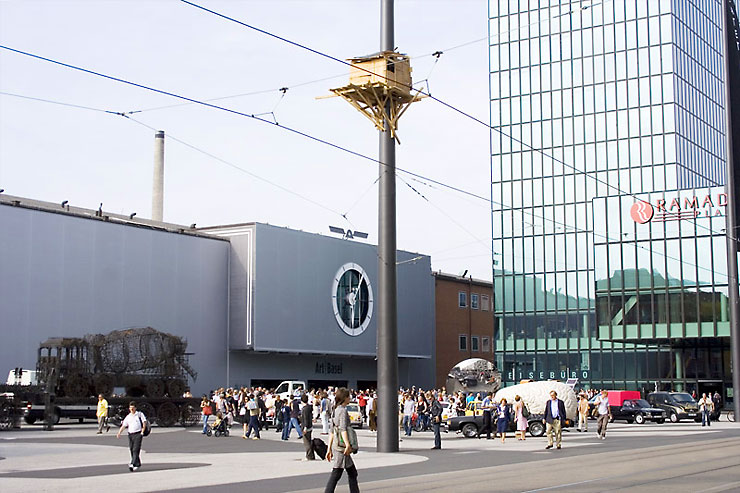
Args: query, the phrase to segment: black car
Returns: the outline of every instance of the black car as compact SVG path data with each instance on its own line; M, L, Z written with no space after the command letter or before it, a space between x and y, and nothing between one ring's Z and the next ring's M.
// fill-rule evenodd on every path
M467 438L475 438L480 430L484 428L484 416L480 415L478 416L468 415L466 416L451 417L447 419L446 423L448 431L459 431ZM545 434L545 425L542 423L543 415L530 415L528 418L528 430L531 436L539 437ZM516 424L515 420L510 420L507 432L516 432ZM492 429L492 434L496 429L495 416L491 423ZM572 426L572 422L566 419L566 426Z
M662 409L666 412L668 419L674 423L684 419L690 419L699 422L701 419L698 404L690 394L682 392L653 392L648 395L647 400L651 406Z
M662 409L651 407L649 403L643 399L626 399L621 407L613 406L611 410L612 414L613 420L624 420L628 423L633 423L642 424L649 420L661 424L665 422L666 414Z

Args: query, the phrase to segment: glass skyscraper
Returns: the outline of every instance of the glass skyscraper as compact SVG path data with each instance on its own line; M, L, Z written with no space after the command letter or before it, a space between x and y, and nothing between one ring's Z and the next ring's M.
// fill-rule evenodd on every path
M489 0L491 157L493 247L498 261L494 272L497 364L507 385L528 378L579 378L582 387L716 391L730 397L729 329L727 299L724 174L725 164L724 73L721 0Z

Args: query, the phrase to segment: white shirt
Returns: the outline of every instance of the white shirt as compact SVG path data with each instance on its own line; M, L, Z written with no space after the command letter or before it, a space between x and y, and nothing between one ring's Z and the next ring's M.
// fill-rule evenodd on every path
M139 411L137 411L133 414L129 413L123 421L122 426L127 428L129 434L138 433L142 431L142 424L147 422L145 415Z
M404 402L404 415L409 416L413 415L414 412L416 408L416 403L413 399L409 399Z
M598 396L595 402L598 406L598 413L601 415L605 415L609 413L609 402L608 397Z
M550 400L550 404L551 414L553 419L559 419L559 408L558 404L559 404L557 399L553 400Z

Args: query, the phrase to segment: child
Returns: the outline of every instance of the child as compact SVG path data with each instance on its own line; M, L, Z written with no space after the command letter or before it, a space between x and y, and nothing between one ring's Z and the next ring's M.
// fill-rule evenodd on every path
M218 411L216 415L216 419L212 426L212 429L216 429L221 423L223 419L223 416L221 411Z

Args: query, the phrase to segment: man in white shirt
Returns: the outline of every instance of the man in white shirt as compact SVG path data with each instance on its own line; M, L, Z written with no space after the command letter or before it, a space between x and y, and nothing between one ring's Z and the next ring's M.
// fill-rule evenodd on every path
M596 398L595 403L597 407L598 416L597 421L597 432L599 435L601 440L605 440L607 426L611 418L611 413L607 390L602 390L601 395Z
M150 425L147 421L146 416L142 413L136 410L136 403L132 400L129 405L130 413L125 417L117 434L117 438L120 438L121 434L126 427L128 431L129 447L131 456L131 460L128 466L130 471L136 471L141 467L140 454L143 433Z

